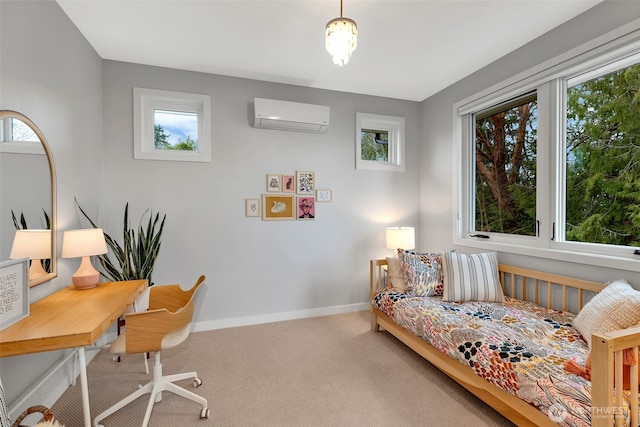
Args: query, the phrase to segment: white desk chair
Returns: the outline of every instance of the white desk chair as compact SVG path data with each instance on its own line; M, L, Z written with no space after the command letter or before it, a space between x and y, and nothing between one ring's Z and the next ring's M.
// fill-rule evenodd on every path
M205 281L205 276L200 276L194 286L189 291L184 291L177 285L154 286L150 288L149 303L148 311L129 313L125 315L126 326L124 333L116 338L109 349L112 354L130 354L154 352L153 378L146 384L119 402L97 416L94 420L94 426L100 426L99 422L145 394L149 393L150 397L145 414L142 427L147 427L154 404L162 400L162 391L169 391L185 398L201 404L200 419L205 419L209 417L210 413L206 399L181 387L177 386L172 382L186 379L193 378L193 386L198 387L203 383L194 371L186 373L163 376L160 355L161 350L172 348L182 343L188 338L194 310L193 298L200 285Z

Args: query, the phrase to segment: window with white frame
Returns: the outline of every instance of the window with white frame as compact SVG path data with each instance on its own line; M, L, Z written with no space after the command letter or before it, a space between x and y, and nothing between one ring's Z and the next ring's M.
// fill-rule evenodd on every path
M134 88L134 158L139 159L207 162L211 162L211 103L210 96L204 95L139 88Z
M640 261L640 46L640 30L608 44L590 48L584 53L546 68L534 75L516 79L517 83L486 91L487 95L469 98L454 106L458 142L459 170L456 240L459 244L577 262L591 263L636 270Z
M0 152L28 154L45 154L44 150L39 138L33 130L25 123L18 119L9 117L5 117L4 119L0 119Z
M356 169L366 169L400 171L405 171L404 158L405 118L399 117L362 113L356 113Z

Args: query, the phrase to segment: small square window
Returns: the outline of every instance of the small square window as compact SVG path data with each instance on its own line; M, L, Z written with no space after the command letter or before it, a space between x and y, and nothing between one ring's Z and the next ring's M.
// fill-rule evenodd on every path
M211 162L211 103L209 95L203 95L138 88L134 88L134 159L182 161Z
M405 119L401 117L386 116L362 113L356 113L356 169L365 169L399 171L405 171L404 158L404 129Z

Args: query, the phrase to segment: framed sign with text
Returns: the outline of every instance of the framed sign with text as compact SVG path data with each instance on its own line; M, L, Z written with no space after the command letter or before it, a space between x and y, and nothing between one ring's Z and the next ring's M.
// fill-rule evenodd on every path
M29 258L13 260L0 262L0 331L8 327L29 315L29 280L28 276L29 264ZM39 263L39 260L34 261Z

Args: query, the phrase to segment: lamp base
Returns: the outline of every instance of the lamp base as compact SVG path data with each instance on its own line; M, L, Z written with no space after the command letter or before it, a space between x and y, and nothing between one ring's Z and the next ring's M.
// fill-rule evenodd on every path
M42 266L41 261L40 259L32 259L31 261L31 265L29 271L29 280L33 280L48 274L44 269Z
M100 274L91 264L89 256L83 256L81 264L77 271L72 275L72 283L76 289L88 289L96 287L99 282Z

